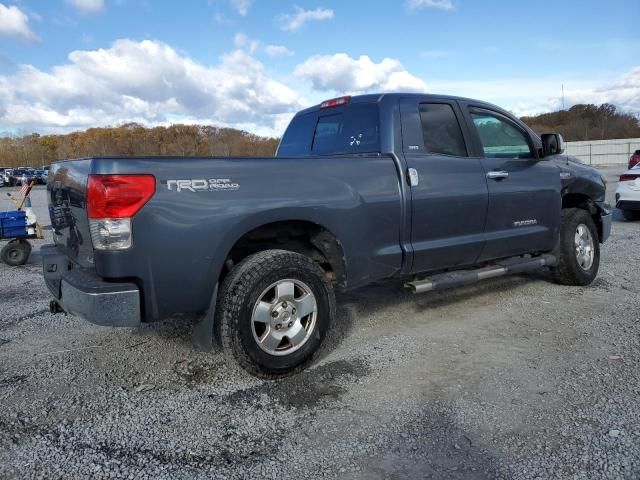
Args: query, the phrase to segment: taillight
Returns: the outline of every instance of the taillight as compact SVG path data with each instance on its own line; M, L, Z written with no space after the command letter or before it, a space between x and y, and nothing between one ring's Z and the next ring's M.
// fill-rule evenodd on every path
M141 174L139 175L90 175L88 180L87 193L88 214L90 218L124 218L131 217L155 194L155 179L154 175Z
M102 250L120 250L130 248L132 244L131 219L149 200L155 194L155 176L146 174L137 174L133 175L89 175L87 189L87 207L90 224L90 230L94 248Z
M639 175L626 174L622 174L619 178L619 180L620 182L631 181L635 180L638 176Z
M334 107L345 105L350 101L351 97L349 96L342 96L344 97L340 97L328 100L321 103L320 108L321 109L329 108Z

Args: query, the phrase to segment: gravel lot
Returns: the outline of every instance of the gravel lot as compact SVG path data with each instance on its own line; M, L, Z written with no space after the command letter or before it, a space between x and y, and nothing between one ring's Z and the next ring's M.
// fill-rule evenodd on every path
M545 273L496 279L475 286L414 296L395 283L373 286L339 297L339 323L314 366L300 375L275 382L253 379L217 352L194 352L190 343L191 322L183 318L134 329L105 329L69 316L48 314L49 295L42 281L37 247L28 265L12 269L0 263L0 478L304 478L335 477L351 479L436 478L588 479L640 477L640 272L639 223L624 222L617 211L611 240L603 246L600 276L590 288L552 285ZM34 205L41 219L46 218L43 189L34 192ZM612 195L619 169L607 169ZM0 208L7 209L6 188L1 190Z

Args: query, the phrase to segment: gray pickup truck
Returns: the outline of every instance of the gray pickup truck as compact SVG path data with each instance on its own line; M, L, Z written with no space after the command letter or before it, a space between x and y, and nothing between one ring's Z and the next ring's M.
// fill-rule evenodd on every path
M537 135L507 111L480 101L444 96L407 94L378 94L332 99L298 113L287 128L274 158L90 158L58 162L50 168L47 191L55 244L42 249L45 281L54 297L52 311L66 311L101 325L134 326L183 313L199 319L193 331L200 344L210 345L215 337L249 372L269 378L299 370L312 359L335 316L334 290L354 289L381 279L400 278L417 293L548 267L555 281L570 285L589 285L598 274L600 245L609 237L612 211L605 201L605 181L597 171L563 154L562 138L556 134Z

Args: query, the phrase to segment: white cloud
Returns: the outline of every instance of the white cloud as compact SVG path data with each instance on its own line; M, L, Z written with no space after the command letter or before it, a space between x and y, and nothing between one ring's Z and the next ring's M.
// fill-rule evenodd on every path
M16 38L27 41L35 41L39 39L31 29L29 25L29 19L27 15L15 5L6 6L0 2L0 35Z
M318 55L314 56L297 66L294 73L299 78L310 81L316 90L331 91L342 93L387 92L397 91L412 92L424 92L428 90L424 81L408 72L397 59L385 58L379 63L375 63L368 56L362 55L357 60L344 53L337 54L324 56Z
M285 46L277 45L266 45L264 48L265 53L270 56L292 56L294 53Z
M264 133L281 134L282 119L303 107L303 101L297 92L272 77L262 64L245 51L237 50L223 56L217 65L203 65L179 53L163 42L148 40L139 42L123 39L106 49L74 51L69 56L69 62L45 72L31 65L22 65L15 74L0 76L0 130L66 131L75 128L110 125L133 121L149 125L164 124L170 122L193 122L240 127Z
M231 4L234 9L242 16L248 15L247 14L252 3L252 0L231 0Z
M281 15L280 19L281 21L281 29L287 31L298 31L306 22L313 21L319 21L333 19L334 17L334 13L332 9L318 8L311 10L305 10L297 6L294 7L295 12L292 14Z
M450 10L454 9L454 3L450 0L407 0L406 4L409 8L413 9L424 8L434 8L446 10Z
M216 23L223 25L230 25L232 24L231 20L221 13L217 12L218 13L215 13L213 18Z
M236 47L247 51L250 53L254 53L257 49L259 45L258 41L250 39L248 36L242 33L237 33L234 38L234 43Z
M66 2L74 7L82 13L89 14L96 13L102 11L104 7L104 0L66 0Z
M596 82L586 78L549 77L529 78L507 78L459 81L430 81L430 89L434 92L475 98L494 103L511 111L518 116L531 115L559 110L562 106L561 87L564 83L564 101L565 109L580 103L591 103L595 104L612 103L623 111L640 114L640 65L613 79Z
M634 113L640 113L640 66L636 66L613 80L597 87L592 89L570 89L565 88L565 104L570 105L580 103L593 103L597 104L610 103L615 105L624 111ZM555 101L556 105L560 105L561 99L556 96Z

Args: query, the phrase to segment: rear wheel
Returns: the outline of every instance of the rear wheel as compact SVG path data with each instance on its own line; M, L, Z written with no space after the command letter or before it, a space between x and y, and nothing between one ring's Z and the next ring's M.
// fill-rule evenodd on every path
M552 269L554 280L559 283L567 285L588 285L594 280L598 273L600 256L598 232L591 216L586 210L574 208L562 209L562 221L560 239L558 265Z
M25 264L27 261L31 252L31 246L27 241L23 240L14 239L4 246L0 252L0 259L9 266L16 266Z
M247 257L231 271L223 283L219 297L217 317L220 338L225 350L233 355L243 368L255 375L268 378L274 378L295 372L308 364L319 347L335 315L335 303L334 294L323 270L309 258L297 253L280 250L268 250Z

